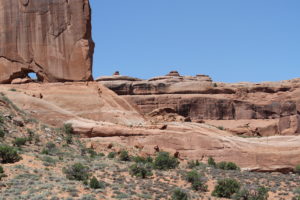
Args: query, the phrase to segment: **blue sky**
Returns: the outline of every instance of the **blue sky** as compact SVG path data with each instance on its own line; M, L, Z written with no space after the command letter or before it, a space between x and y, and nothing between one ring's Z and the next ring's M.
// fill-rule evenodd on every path
M93 38L96 44L93 69L95 78L99 76L110 75L118 69L122 74L146 79L152 77L166 74L172 70L177 70L183 75L209 74L215 81L232 82L249 81L253 82L285 80L300 77L300 0L294 0L167 0L90 0L93 14Z

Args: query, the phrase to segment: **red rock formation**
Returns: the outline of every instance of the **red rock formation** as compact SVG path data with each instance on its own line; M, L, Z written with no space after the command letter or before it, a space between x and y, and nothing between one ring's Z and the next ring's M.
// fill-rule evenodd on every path
M165 76L153 78L149 80L124 80L103 78L97 79L103 84L117 93L124 96L127 100L138 106L142 114L147 114L157 109L168 108L174 109L180 116L189 117L193 122L215 120L212 124L216 126L225 126L235 134L244 135L260 136L283 134L283 135L300 133L300 122L299 118L300 108L300 80L297 79L288 81L259 83L260 84L246 83L231 84L221 83L213 83L209 77L204 75L198 75L194 77L184 76L179 77L173 76ZM227 120L249 120L244 122L252 124L250 128L244 128L245 124L235 123L240 125L238 126L232 125L228 126L222 122ZM261 123L257 128L255 120L272 120L272 123ZM253 120L254 124L248 121Z
M91 12L88 0L73 0L69 1L63 0L0 0L0 83L9 83L16 78L25 78L29 72L36 72L39 81L49 82L66 81L79 81L92 79L92 60L94 44L91 38Z

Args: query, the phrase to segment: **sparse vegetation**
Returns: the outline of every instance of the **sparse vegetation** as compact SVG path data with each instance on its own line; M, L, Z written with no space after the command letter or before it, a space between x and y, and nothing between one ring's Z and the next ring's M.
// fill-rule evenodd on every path
M58 151L58 149L57 149L55 144L52 142L48 142L43 149L41 153L43 154L50 155L56 155Z
M204 183L203 178L202 180L202 175L200 175L197 171L193 170L193 171L188 172L186 176L186 180L192 184L192 188L197 191L201 191L203 192L207 191L207 187Z
M6 131L4 129L0 128L0 138L4 138L6 133Z
M120 161L130 161L130 155L129 157L128 151L124 150L123 149L120 153L119 157Z
M239 168L235 163L231 162L227 162L221 161L223 162L219 162L217 165L217 168L225 170L239 170Z
M15 146L20 147L26 144L27 140L27 138L15 138L15 139L13 143Z
M73 129L72 124L66 123L68 124L64 124L63 128L63 132L68 135L73 133Z
M146 157L137 156L136 157L132 157L132 160L137 163L153 163L153 161L152 157L149 156L145 158Z
M187 166L188 168L192 169L196 167L200 166L200 163L197 159L196 161L192 160L190 161L188 161Z
M295 167L295 172L298 174L300 174L300 164Z
M86 181L89 177L89 168L80 163L76 163L68 167L63 169L63 171L66 175L66 176L69 180Z
M260 186L260 187L253 189L248 189L244 188L240 190L240 191L233 195L233 199L238 200L267 200L269 195L268 194L268 189L264 187Z
M4 170L2 166L0 166L0 179L1 181L3 177L7 177L6 176L4 172Z
M20 160L21 158L18 153L16 149L12 147L5 145L0 145L0 153L1 163L14 163Z
M209 157L208 160L208 165L214 167L216 167L216 163L214 159L211 157Z
M149 176L152 176L152 171L151 173L152 169L151 166L148 164L141 163L137 163L130 166L130 174L133 176L139 177L144 179L145 178Z
M240 190L240 183L239 183L234 179L226 178L228 179L223 179L218 181L217 184L214 189L212 193L212 195L218 197L231 198L232 195L236 193Z
M111 159L115 158L116 154L116 152L110 152L107 157Z
M188 197L188 193L185 191L181 189L178 188L174 190L172 196L172 200L186 200L190 199Z
M98 189L103 188L105 187L103 183L98 181L98 179L94 176L95 177L91 177L93 178L91 179L89 184L90 188L94 189Z
M164 170L172 169L176 168L179 164L179 162L176 157L170 156L171 155L167 152L159 152L157 156L154 161L154 165L153 163L155 169Z

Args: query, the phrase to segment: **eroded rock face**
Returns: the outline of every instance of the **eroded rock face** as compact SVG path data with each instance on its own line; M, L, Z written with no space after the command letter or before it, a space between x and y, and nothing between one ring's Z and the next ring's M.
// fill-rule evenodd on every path
M148 80L134 80L115 78L102 77L97 80L126 99L139 107L141 113L148 114L157 109L169 108L175 110L178 115L190 118L194 122L199 122L205 120L208 124L210 120L218 120L211 123L216 126L221 126L234 133L239 135L256 136L283 135L300 134L300 119L300 80L296 79L287 81L258 83L237 83L233 84L223 83L214 83L209 76L204 75L188 76L173 76L169 75L152 78ZM236 126L236 125L227 126L226 120L244 121L249 120ZM258 120L264 121L272 119L272 123L262 123L258 126L254 125L259 123ZM176 74L174 71L169 74ZM246 125L250 123L250 128Z
M10 83L13 79L20 78L25 78L29 72L35 72L39 80L46 82L69 81L80 81L92 79L92 61L94 46L91 36L91 12L88 0L0 0L0 83Z

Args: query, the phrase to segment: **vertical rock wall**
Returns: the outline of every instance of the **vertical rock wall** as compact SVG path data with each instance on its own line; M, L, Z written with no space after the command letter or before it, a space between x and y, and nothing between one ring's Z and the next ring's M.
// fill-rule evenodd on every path
M69 81L77 81L92 80L92 62L94 47L91 35L91 10L88 0L0 0L0 83L10 83L13 79L26 77L28 73L35 72L39 80L46 82Z

